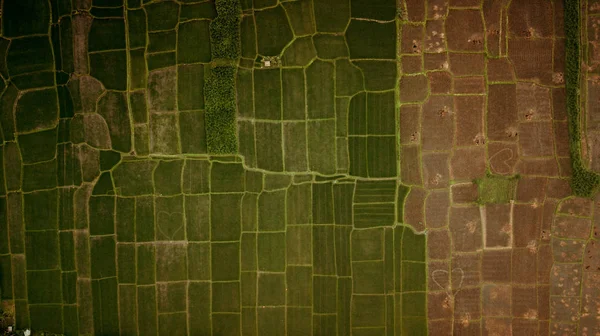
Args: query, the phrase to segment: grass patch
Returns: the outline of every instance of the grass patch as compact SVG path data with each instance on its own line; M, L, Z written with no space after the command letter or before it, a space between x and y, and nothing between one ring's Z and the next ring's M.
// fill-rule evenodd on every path
M206 114L205 124L207 141L208 152L214 154L237 153L236 122L236 115L235 74L235 68L232 66L216 66L210 70L206 78L205 84Z
M508 203L515 198L516 187L519 176L517 175L509 177L495 175L488 173L485 177L475 180L474 183L477 184L479 196L477 203L481 205L490 204L503 204Z
M589 170L584 166L581 156L580 94L579 90L580 68L580 0L573 0L564 2L565 33L566 37L566 73L565 73L567 100L567 111L568 117L570 153L573 173L571 184L572 189L575 195L583 197L591 197L594 193L600 183L600 176L596 173Z
M241 5L239 0L217 0L215 4L218 15L210 24L210 33L212 57L215 59L221 58L226 59L236 59L240 57L240 35Z

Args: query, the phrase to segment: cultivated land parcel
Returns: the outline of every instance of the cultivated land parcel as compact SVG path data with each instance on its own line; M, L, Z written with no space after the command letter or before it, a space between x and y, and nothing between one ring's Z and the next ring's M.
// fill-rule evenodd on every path
M600 201L595 195L600 173L600 0L3 0L0 43L0 285L3 309L17 328L71 335L356 335L595 335L600 333Z

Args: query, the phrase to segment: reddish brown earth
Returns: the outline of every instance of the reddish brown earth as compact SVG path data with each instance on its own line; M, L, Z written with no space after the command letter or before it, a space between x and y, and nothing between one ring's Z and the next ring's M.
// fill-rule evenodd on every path
M399 95L420 101L401 105L401 160L401 177L404 183L414 186L405 206L406 223L423 221L428 233L428 322L430 335L595 335L600 329L600 245L595 239L600 235L600 203L572 197L569 182L571 174L564 82L565 46L561 1L455 0L431 0L427 1L407 1L408 23L402 25L401 45L402 65L407 75L413 76L421 69L420 58L428 87L426 96L419 95L421 83ZM600 64L600 18L586 16L584 23L589 37L587 63L591 70L583 98L588 102L586 134L591 167L600 171L600 89L598 78ZM488 173L506 176L519 175L513 201L507 204L479 205L477 185L472 182ZM600 14L600 0L583 0L585 13Z

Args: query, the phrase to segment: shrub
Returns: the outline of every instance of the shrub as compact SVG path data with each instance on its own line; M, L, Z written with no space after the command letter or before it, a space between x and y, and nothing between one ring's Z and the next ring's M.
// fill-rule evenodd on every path
M565 82L567 98L567 110L569 130L569 145L573 171L571 185L573 191L575 195L585 197L591 197L600 183L600 177L597 173L590 171L584 166L581 156L581 138L579 86L580 74L580 0L570 0L564 2L564 18L566 41L566 65Z
M208 152L212 154L232 154L237 152L236 105L235 82L235 67L231 65L224 66L220 65L212 68L207 74L205 84L205 91L206 109L205 124ZM239 0L216 0L217 17L211 22L210 27L211 50L213 62L223 64L226 59L228 63L232 63L240 57L240 35L241 5Z
M221 58L228 59L237 59L240 55L240 24L241 6L239 0L216 0L216 8L218 15L210 24L211 51L213 59L217 59Z
M212 154L229 154L237 152L236 106L235 83L235 68L232 66L218 66L211 69L206 77L205 86L206 112L205 123L208 151Z

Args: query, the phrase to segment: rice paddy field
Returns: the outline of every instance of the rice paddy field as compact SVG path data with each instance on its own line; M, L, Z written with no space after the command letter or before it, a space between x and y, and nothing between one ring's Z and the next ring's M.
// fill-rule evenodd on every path
M600 197L596 196L600 176L600 0L4 0L0 4L0 332L30 329L33 335L368 336L600 335Z

